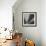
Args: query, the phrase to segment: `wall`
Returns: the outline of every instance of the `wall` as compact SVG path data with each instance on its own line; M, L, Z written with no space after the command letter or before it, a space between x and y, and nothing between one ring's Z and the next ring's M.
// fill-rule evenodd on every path
M12 29L12 8L13 4L17 1L15 0L0 0L0 27L7 27L8 29Z
M26 36L28 37L29 36L30 37L30 39L34 39L36 42L38 46L39 42L37 42L38 41L38 38L40 40L41 39L42 46L46 46L46 36L45 35L46 35L46 0L41 0L41 2L40 2L40 0L32 0L32 1L31 0L29 1L27 0L27 2L26 1L22 0L22 4L20 3L21 2L21 0L19 0L17 3L16 0L0 0L0 28L2 25L3 27L7 27L11 29L12 28L12 6L13 6L13 10L15 15L15 19L16 21L15 21L15 28L16 28L16 30L18 30L18 31L23 32L24 35L24 38ZM38 12L37 14L39 15L37 15L37 27L22 27L22 13L21 13L22 11L35 11ZM41 10L37 10L40 9L40 3L41 3ZM24 6L24 7L22 5L28 5L26 7ZM41 15L39 13L41 11ZM41 35L41 38L40 38L40 35ZM35 3L35 1L37 2ZM14 5L14 3L16 4ZM19 9L18 9L19 6ZM31 3L30 2L31 1ZM26 4L25 3L26 2ZM32 3L34 3L32 4ZM29 5L29 4L31 4ZM34 7L36 7L34 8ZM17 10L16 9L17 8ZM26 33L28 33L26 34ZM28 34L28 36L27 35ZM15 2L16 2L16 3ZM24 3L23 2L24 2ZM28 3L27 3L28 2ZM21 5L20 5L21 4ZM14 6L13 5L14 5ZM31 5L31 6L30 6ZM33 6L32 5L33 5ZM20 6L21 6L21 7ZM28 6L29 6L29 7ZM24 7L25 7L25 8ZM17 11L17 12L16 12ZM15 13L16 13L16 14ZM38 33L37 32L38 32ZM37 34L36 34L37 33ZM38 35L37 35L38 34ZM30 36L29 36L30 35Z
M22 0L22 1L21 0L20 1L18 0L18 2L15 3L15 5L13 6L13 14L14 14L14 19L15 19L14 25L15 24L15 30L18 30L18 32L22 32L23 33L23 36L25 40L27 38L27 39L30 39L33 40L35 42L36 46L41 46L41 0ZM37 12L37 27L22 27L22 12ZM18 3L19 2L19 3Z
M46 0L42 0L41 3L41 37L42 39L41 38L42 42L42 46L46 46Z

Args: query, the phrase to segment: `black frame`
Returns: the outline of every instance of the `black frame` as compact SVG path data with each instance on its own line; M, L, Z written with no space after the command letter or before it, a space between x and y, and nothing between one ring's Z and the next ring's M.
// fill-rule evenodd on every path
M37 25L37 12L22 12L22 26L25 27L36 27ZM25 16L33 16L33 17L34 22L33 20L34 24L33 22L32 24L28 22L28 24L24 23L25 22L24 19ZM29 18L28 17L28 19L29 19Z

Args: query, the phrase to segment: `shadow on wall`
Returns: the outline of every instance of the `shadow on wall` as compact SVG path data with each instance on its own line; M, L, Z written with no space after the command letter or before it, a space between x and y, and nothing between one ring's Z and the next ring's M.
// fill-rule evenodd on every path
M36 45L37 46L41 46L41 43L40 32L39 33L40 27L39 29L40 25L38 24L37 27L22 27L22 12L26 12L24 11L29 12L33 12L31 11L36 12L38 13L38 17L36 18L38 18L37 23L41 23L40 22L39 20L38 22L40 15L40 9L39 11L40 7L40 2L39 4L40 0L23 0L25 1L21 0L18 0L14 5L12 8L14 9L12 9L14 14L14 18L15 30L16 30L17 28L18 32L22 32L23 34L24 39L27 39L25 38L30 39L34 40L34 41ZM38 36L37 33L35 36L35 32L38 33L39 32ZM28 37L27 35L28 33ZM31 4L31 5L30 6L30 4ZM34 8L35 8L35 9L34 10ZM33 9L33 10L32 11L32 9Z

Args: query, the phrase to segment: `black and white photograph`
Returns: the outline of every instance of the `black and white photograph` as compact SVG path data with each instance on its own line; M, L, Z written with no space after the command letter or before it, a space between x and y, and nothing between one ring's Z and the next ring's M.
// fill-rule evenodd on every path
M37 12L22 12L22 26L33 26L33 27L37 25Z

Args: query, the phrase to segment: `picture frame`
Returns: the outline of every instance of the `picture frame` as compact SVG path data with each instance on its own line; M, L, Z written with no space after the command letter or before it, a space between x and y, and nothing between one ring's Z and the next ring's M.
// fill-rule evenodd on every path
M27 27L36 27L37 25L37 12L22 12L22 26Z

